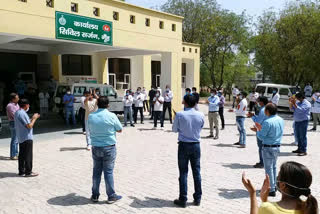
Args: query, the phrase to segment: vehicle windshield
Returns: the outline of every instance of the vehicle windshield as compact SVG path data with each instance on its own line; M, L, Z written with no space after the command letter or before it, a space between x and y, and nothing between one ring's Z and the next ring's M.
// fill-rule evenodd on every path
M74 88L73 95L76 96L83 96L84 92L86 91L86 87L84 86L75 86Z
M104 87L103 89L102 96L115 96L116 93L115 92L113 88L111 87Z

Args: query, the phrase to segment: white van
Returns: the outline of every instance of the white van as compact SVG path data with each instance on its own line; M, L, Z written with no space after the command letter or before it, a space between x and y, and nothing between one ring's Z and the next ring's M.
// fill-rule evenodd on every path
M72 89L71 90L72 95L73 94L75 98L74 107L75 114L77 115L78 112L81 106L81 96L82 98L84 92L86 91L95 90L101 96L107 96L109 99L109 106L108 110L116 114L123 114L124 109L123 107L122 98L118 97L117 93L112 86L104 84L82 83L75 83L70 85L66 84L58 84L56 90L54 97L55 106L56 112L58 112L63 113L64 105L62 100L68 88Z
M294 94L298 91L297 90L295 86L286 85L278 84L265 83L261 83L256 85L256 92L257 92L262 96L266 96L270 100L272 96L273 89L278 89L278 92L280 96L280 101L279 99L278 107L289 108L289 98Z

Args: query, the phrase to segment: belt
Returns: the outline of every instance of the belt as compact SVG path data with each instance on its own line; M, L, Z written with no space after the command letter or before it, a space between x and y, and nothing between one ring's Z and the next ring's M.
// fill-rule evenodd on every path
M268 148L273 148L280 147L280 145L265 145L265 144L261 146Z
M114 145L102 146L103 147L91 146L97 148L110 147L115 147L116 144L112 144Z
M189 145L199 144L199 142L180 142L182 141L178 142L178 144L191 144Z
M209 113L218 113L220 111L209 111Z

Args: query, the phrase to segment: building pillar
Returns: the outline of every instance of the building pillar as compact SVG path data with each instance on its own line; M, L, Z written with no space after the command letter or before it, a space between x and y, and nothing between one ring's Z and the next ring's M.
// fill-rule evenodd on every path
M182 63L181 56L177 53L163 53L161 57L161 73L160 84L162 91L164 91L166 87L166 85L170 85L172 91L174 96L174 98L172 101L172 106L174 111L176 112L181 110L182 108L182 96L181 89L182 85L181 64Z
M200 65L198 60L193 60L189 59L185 61L186 63L186 87L189 88L196 87L198 92L200 91L199 86L200 88Z
M59 55L53 55L51 56L52 68L51 66L52 70L52 73L53 79L59 82L60 78L60 73L59 69L60 71L59 57L60 59Z
M130 65L131 67L130 71L131 83L131 89L135 91L138 87L145 87L148 92L151 88L151 56L133 56L135 57L131 57L131 61Z
M101 80L102 78L102 84L109 84L109 78L108 63L108 58L104 58L104 56L101 60L102 66L102 75Z

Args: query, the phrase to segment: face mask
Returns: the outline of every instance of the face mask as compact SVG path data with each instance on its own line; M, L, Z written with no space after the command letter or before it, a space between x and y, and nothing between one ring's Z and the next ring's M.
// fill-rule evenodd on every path
M68 90L67 94L71 94L70 90L69 92Z
M161 96L159 95L161 94L156 94L157 97Z
M191 92L186 92L186 95L189 95L190 93Z
M261 106L258 102L257 106L260 108Z
M129 96L129 93L126 93L126 96Z
M220 93L218 93L218 96L221 97L223 95Z
M139 94L142 92L138 91L136 92Z
M241 94L239 97L242 101L243 97Z
M166 88L166 92L169 92L171 90L167 89Z
M273 91L273 94L276 94L276 91Z
M216 95L213 93L211 93L211 96L214 97Z
M29 110L29 108L24 111L28 112Z

